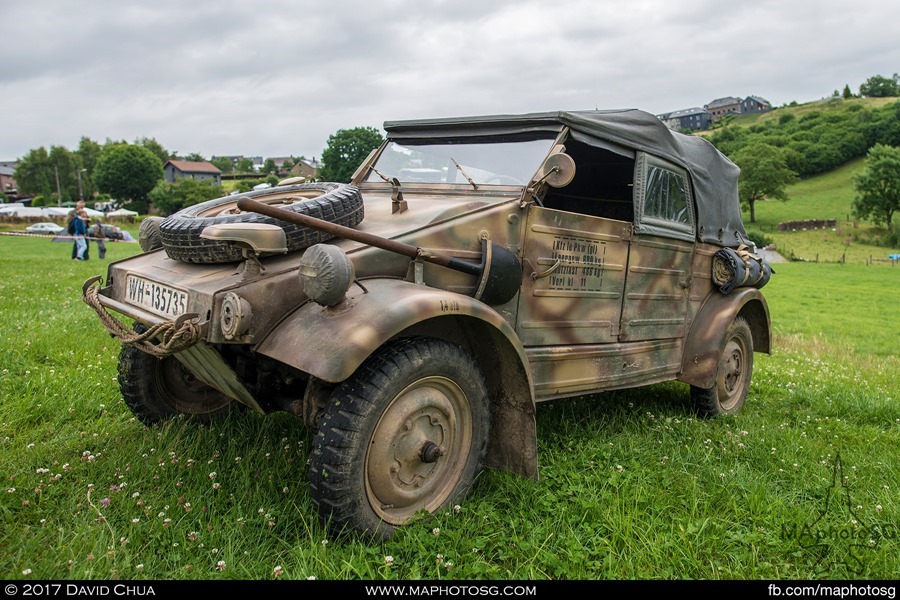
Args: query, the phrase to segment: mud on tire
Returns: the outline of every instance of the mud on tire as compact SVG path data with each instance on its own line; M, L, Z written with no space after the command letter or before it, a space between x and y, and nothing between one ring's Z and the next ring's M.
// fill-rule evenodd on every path
M331 234L301 225L286 222L256 213L240 211L236 206L238 199L244 197L348 227L354 227L362 221L364 214L363 197L355 186L339 183L307 183L278 187L215 199L185 208L165 218L158 226L163 247L170 258L184 262L205 264L236 262L243 259L240 249L226 241L202 239L199 234L209 225L241 223L267 224L279 226L285 231L288 251L296 251L332 238Z

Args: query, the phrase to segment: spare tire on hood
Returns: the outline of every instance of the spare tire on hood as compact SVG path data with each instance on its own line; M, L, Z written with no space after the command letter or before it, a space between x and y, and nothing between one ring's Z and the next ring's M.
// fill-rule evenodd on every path
M220 240L200 238L201 232L210 225L241 223L268 224L280 226L285 232L288 251L300 250L332 238L331 234L312 228L279 220L253 212L244 212L237 208L237 201L243 197L349 227L355 227L364 217L363 199L357 187L341 183L304 183L265 189L211 200L185 208L167 217L159 223L159 231L164 250L170 258L184 262L197 263L224 263L241 261L243 257L240 249L233 244Z

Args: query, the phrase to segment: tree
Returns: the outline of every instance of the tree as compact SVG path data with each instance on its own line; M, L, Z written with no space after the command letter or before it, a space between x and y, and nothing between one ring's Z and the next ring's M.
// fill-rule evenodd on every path
M896 74L894 78L889 78L878 75L875 75L866 80L860 87L860 95L864 97L892 97L900 95L900 90L898 90L898 79Z
M235 170L240 173L250 173L254 172L254 168L252 160L248 158L241 158L235 166Z
M359 166L372 150L378 147L385 140L377 129L370 127L357 127L350 129L342 129L331 135L328 139L326 148L323 152L322 157L323 166L320 173L324 180L333 182L348 183Z
M48 151L43 147L29 151L18 163L15 173L19 194L38 194L48 199L56 189L53 168L50 163Z
M61 198L58 198L58 202L65 201L73 201L78 199L79 192L78 185L78 176L81 165L76 155L63 146L51 146L49 156L49 162L53 171L53 178L57 184L55 190L61 193Z
M785 156L782 150L771 145L759 142L753 142L735 153L732 159L742 170L738 182L740 200L749 210L751 223L755 223L755 202L770 198L775 198L783 201L787 200L786 187L798 180L797 174L788 167Z
M32 150L20 160L15 173L19 193L41 195L51 204L55 204L76 199L78 194L77 176L80 163L77 156L62 146L52 146L49 153L42 147Z
M842 97L845 99L849 99L853 98L853 94L848 84L845 84L845 86L842 93Z
M79 143L78 149L75 151L81 166L86 171L82 173L82 184L83 194L85 198L93 198L95 190L92 177L95 167L103 148L99 143L86 137L82 137Z
M116 144L105 147L98 160L94 175L94 181L98 189L102 192L108 193L119 201L130 203L140 212L147 212L148 194L163 177L163 165L158 156L145 147L126 144Z
M171 158L169 152L158 142L154 139L144 137L137 141L136 145L144 147L154 153L161 161L163 165Z
M853 178L854 186L858 194L853 203L854 214L861 219L871 218L876 225L885 224L889 230L892 226L892 214L900 209L900 148L876 143L867 153L864 170Z
M195 205L206 201L224 196L222 187L209 180L201 180L183 179L173 183L160 181L149 194L149 199L162 216L167 216L186 207Z
M210 160L211 163L224 173L230 173L234 168L234 164L230 158L226 157L217 157Z

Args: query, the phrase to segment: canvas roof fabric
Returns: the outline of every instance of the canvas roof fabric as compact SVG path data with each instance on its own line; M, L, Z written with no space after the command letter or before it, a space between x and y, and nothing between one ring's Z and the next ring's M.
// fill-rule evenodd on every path
M494 115L398 121L385 121L384 126L388 138L399 141L420 138L459 138L483 136L498 136L534 132L560 132L567 126L574 135L603 141L662 158L682 167L690 173L697 207L698 236L701 241L721 245L732 246L747 242L748 238L742 220L737 186L740 169L705 138L672 131L653 114L637 109L543 112L515 115Z

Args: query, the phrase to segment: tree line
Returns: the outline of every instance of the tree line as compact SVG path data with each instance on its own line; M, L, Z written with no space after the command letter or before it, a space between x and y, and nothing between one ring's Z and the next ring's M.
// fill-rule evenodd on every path
M116 204L146 214L152 204L158 214L166 215L188 206L224 195L222 186L209 182L186 180L170 183L164 181L163 165L170 160L209 162L225 173L258 173L261 179L255 181L241 180L237 190L244 193L260 182L277 183L279 173L289 169L305 157L300 157L291 164L276 165L272 159L267 159L261 169L256 170L251 160L246 158L233 163L229 156L207 159L195 152L182 157L167 150L154 138L140 138L131 143L106 139L104 145L83 136L74 152L62 146L41 147L31 150L18 161L15 175L19 195L32 196L32 206L56 205L81 199L99 201L115 199ZM321 180L347 182L352 174L369 152L383 141L381 134L371 126L339 130L330 137L322 157ZM0 191L0 200L6 200L5 195Z

